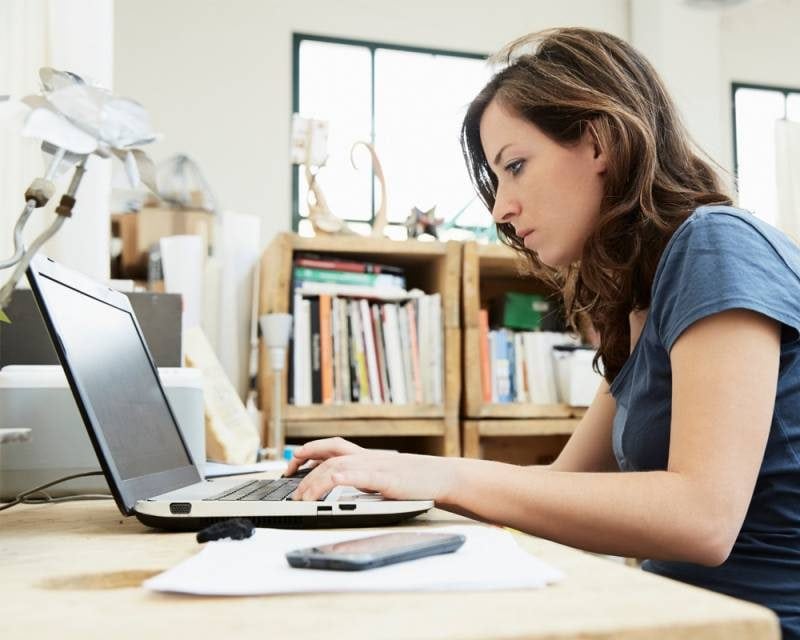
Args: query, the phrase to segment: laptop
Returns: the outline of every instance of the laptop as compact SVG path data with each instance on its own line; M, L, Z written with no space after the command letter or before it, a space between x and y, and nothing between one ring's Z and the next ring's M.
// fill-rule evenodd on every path
M120 511L127 516L133 515L146 526L171 530L196 530L225 519L237 517L249 518L257 527L296 528L382 526L397 523L425 512L433 506L432 500L390 501L377 494L363 493L352 487L336 487L321 501L291 501L291 495L302 476L272 480L244 480L234 477L205 480L190 453L165 394L152 357L127 296L42 256L36 256L28 269L28 279L106 479Z

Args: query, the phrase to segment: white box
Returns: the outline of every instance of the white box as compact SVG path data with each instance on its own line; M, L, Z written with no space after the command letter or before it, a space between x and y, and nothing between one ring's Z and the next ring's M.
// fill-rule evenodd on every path
M30 366L14 365L0 369L0 428L32 428L31 441L0 445L0 500L12 498L21 492L64 476L101 469L63 370L59 365ZM201 371L191 368L159 368L158 372L182 434L196 463L201 466L205 461L205 426ZM47 490L51 496L81 493L109 493L109 488L103 476L93 476L67 482Z

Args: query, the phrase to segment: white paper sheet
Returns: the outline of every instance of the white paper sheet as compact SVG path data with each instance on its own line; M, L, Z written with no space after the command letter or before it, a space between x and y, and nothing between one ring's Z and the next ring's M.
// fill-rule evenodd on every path
M398 531L398 528L365 529L356 533L352 531L258 529L250 539L239 541L225 540L208 543L202 551L173 568L142 583L149 590L201 595L241 596L308 592L419 591L466 591L540 588L563 578L563 573L539 560L521 548L507 530L473 524L445 527L402 527L403 531L451 532L466 535L466 543L455 553L428 557L369 570L354 572L291 568L284 557L289 550Z

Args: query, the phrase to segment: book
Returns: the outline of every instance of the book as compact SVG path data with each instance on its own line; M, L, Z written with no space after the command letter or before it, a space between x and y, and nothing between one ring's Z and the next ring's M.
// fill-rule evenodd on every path
M319 298L319 313L320 359L321 381L321 402L324 404L333 404L333 380L334 376L333 355L333 345L331 312L332 298L328 295L321 295Z
M311 336L310 331L310 302L301 298L297 303L295 308L299 310L296 320L295 344L296 348L295 370L295 404L302 406L311 404L311 382L310 349Z
M484 404L492 402L492 390L489 342L489 332L488 309L480 309L479 316L479 333L480 355L480 367L482 395Z
M374 333L372 329L372 320L368 301L362 298L358 301L361 313L361 322L365 347L366 361L368 375L370 396L373 403L380 404L382 401L381 389L377 364L377 357Z
M408 400L405 387L405 377L403 366L397 304L387 304L383 306L387 359L387 366L391 388L392 404L407 404Z
M321 256L317 254L303 253L297 255L293 263L298 266L319 269L342 271L348 271L358 273L378 273L391 274L404 277L404 269L400 267L353 260L348 260L326 256Z
M348 402L352 400L351 363L351 355L349 334L348 301L344 299L337 298L339 321L340 365L340 375L339 396L340 402Z
M493 358L495 370L495 376L497 388L497 395L496 402L501 403L509 403L512 401L511 382L511 365L509 357L509 342L506 329L501 329L493 332L493 339L494 347Z
M411 365L411 373L413 380L413 396L416 403L423 403L423 398L422 385L420 369L419 344L416 317L416 304L413 300L404 305L408 320L410 345Z
M319 297L312 297L307 300L310 306L309 312L310 324L310 357L311 379L311 401L314 405L322 402L321 358L320 327L320 302Z
M524 366L524 353L522 335L520 332L515 332L513 336L514 340L514 360L515 366L514 370L515 398L517 402L527 402L529 399Z
M430 294L430 300L432 343L432 402L435 404L443 404L443 372L444 336L442 320L442 313L441 294L437 293Z
M349 306L350 316L351 338L353 345L352 355L354 364L353 371L353 395L356 400L361 403L369 403L371 400L365 345L364 334L362 328L360 304L358 300L351 300Z
M396 287L374 287L355 285L348 285L333 283L304 281L294 289L304 296L320 295L325 294L351 298L360 298L389 301L402 301L415 297L404 289Z
M341 357L342 353L341 346L340 317L339 306L340 298L333 297L331 300L331 332L332 386L332 403L337 404L342 403L341 392L342 385L341 366Z
M391 400L391 392L388 378L385 347L385 339L383 333L383 325L381 317L381 310L379 305L375 304L370 307L372 319L373 331L375 338L379 377L381 390L382 401L388 404Z
M397 313L401 354L401 359L403 367L403 379L407 403L417 402L415 398L411 340L408 311L406 307L398 305L396 307Z
M386 273L361 273L349 271L337 271L295 266L293 270L293 276L295 287L301 286L303 282L326 283L332 283L344 285L355 285L369 287L393 287L405 290L406 282L404 277Z

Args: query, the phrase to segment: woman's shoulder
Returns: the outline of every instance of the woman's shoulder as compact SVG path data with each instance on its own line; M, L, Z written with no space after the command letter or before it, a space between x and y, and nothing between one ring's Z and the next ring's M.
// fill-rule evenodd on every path
M696 208L674 233L664 250L656 274L654 285L666 271L686 261L692 262L713 255L715 263L731 261L741 264L757 256L763 259L774 259L783 263L796 274L800 274L800 247L781 231L748 210L726 205L706 205Z

